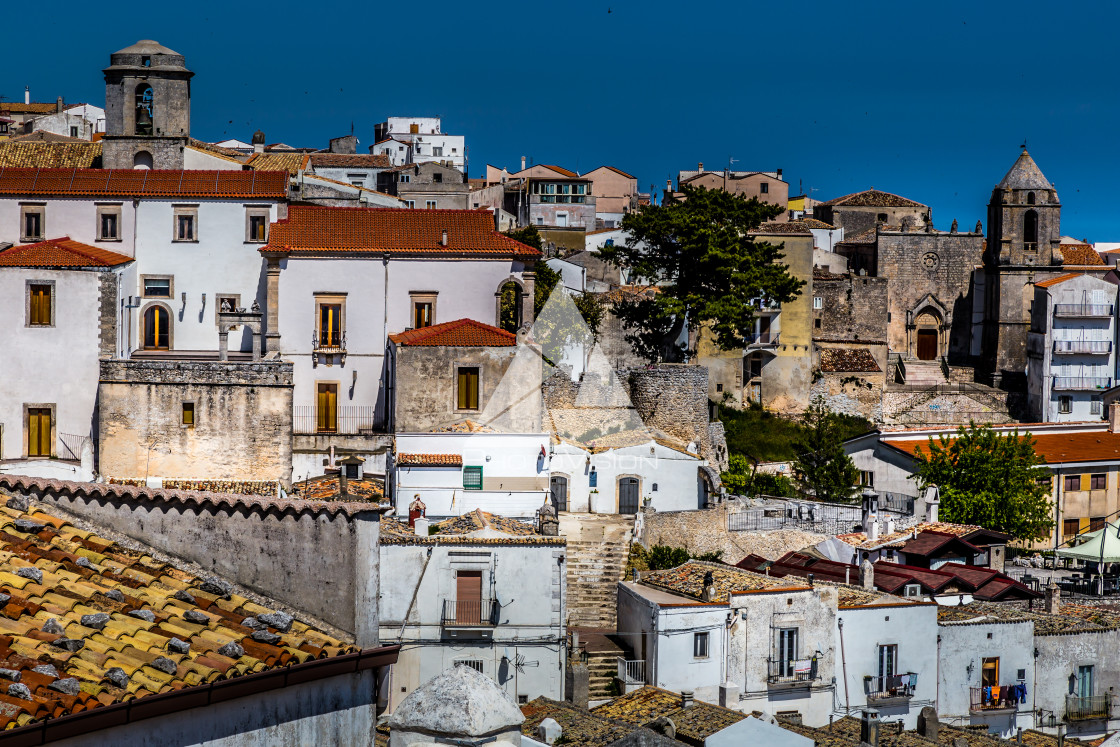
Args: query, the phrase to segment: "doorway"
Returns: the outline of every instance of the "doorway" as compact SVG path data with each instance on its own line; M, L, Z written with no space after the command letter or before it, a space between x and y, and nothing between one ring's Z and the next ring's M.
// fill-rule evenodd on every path
M917 332L917 356L919 360L928 361L937 359L938 338L938 334L936 330L928 329L919 329Z
M316 431L322 433L333 433L337 431L337 405L338 383L318 383L317 388L316 415Z
M28 408L28 457L51 457L51 435L52 431L51 408Z
M638 512L639 500L639 479L631 477L624 477L619 479L619 514L635 514Z
M568 510L568 504L567 500L568 490L568 480L566 476L553 475L550 479L550 495L552 506L557 513Z

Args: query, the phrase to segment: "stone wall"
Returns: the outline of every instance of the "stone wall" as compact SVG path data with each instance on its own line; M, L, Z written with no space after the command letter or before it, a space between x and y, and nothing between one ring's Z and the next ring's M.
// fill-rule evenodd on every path
M862 417L876 423L883 422L883 393L886 376L884 372L821 372L817 371L811 390L811 400L821 402L830 410L837 413Z
M813 282L813 295L822 299L820 307L813 310L814 326L813 335L814 341L861 342L885 342L887 338L888 311L888 281L882 277L839 275L828 273L816 273Z
M728 501L710 510L675 512L642 512L644 527L638 540L647 550L655 545L684 548L694 555L710 552L723 552L722 561L734 565L752 552L774 560L788 552L802 549L827 539L825 535L791 529L761 532L732 532L728 530L728 514L743 510L743 505L736 501Z
M635 353L630 343L625 339L628 329L619 317L612 313L610 302L604 302L605 307L597 337L597 343L600 350L613 368L618 369L634 367L646 364L646 360Z
M292 364L280 361L238 362L210 362L101 360L98 423L100 472L105 475L127 477L159 477L193 479L279 480L286 486L291 480ZM193 425L183 424L184 402L194 405Z
M991 423L1005 423L1013 419L1011 413L1022 406L1013 394L992 388L975 386L972 391L952 392L931 390L925 392L903 391L886 391L882 397L882 418L879 422L904 425L967 425L970 420Z
M114 272L103 272L98 276L99 289L99 356L103 359L112 358L116 352L118 305L118 288L119 276Z
M114 137L106 135L102 140L103 148L102 162L105 169L134 169L136 153L145 151L152 155L153 169L166 170L182 170L187 137Z
M711 451L708 429L708 373L706 367L683 364L661 364L655 367L630 368L627 378L631 402L647 427L661 430L686 442L697 442L701 455L707 458Z

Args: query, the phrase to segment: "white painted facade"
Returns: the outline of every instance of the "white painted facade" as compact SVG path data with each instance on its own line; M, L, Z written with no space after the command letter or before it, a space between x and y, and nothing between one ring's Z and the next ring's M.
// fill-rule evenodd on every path
M693 454L680 451L652 439L641 444L593 452L566 441L553 445L548 464L551 475L567 477L568 493L568 510L572 512L619 513L619 480L630 476L639 480L639 495L643 503L648 499L651 507L659 511L683 511L703 508L707 495L699 468L708 465L707 461Z
M436 518L462 515L476 509L512 518L533 519L547 499L549 482L548 459L540 455L543 447L546 451L550 436L543 434L482 433L402 433L396 435L396 454L453 454L461 457L462 467L412 466L396 463L392 472L392 485L397 515L407 516L409 503L418 495L427 507L427 517ZM483 485L482 490L464 488L464 466L482 467Z
M560 274L562 286L567 290L573 293L583 293L586 289L586 268L559 258L552 258L545 261L550 268Z
M68 137L73 137L83 140L92 140L93 134L105 132L105 109L89 104L83 104L78 106L68 107L62 111L44 115L34 118L30 123L30 132L46 132Z
M452 166L465 172L467 163L465 137L442 133L440 117L388 117L386 122L377 126L378 143L371 147L370 153L388 155L394 166L409 163L436 162Z
M1035 672L1033 622L1025 621L1006 621L949 623L939 623L939 639L936 644L938 661L938 714L941 719L963 724L987 724L991 732L1007 737L1013 736L1017 728L1034 728ZM1000 686L1025 683L1028 689L1026 702L1019 704L1016 709L973 710L972 689L981 687L984 659L998 659Z
M564 698L566 578L566 548L562 539L538 537L473 541L466 537L436 538L416 544L399 544L384 535L379 549L382 568L378 616L380 641L384 645L399 643L403 646L392 672L389 707L390 712L416 688L457 663L468 662L496 682L515 702L543 696L559 700ZM456 601L458 571L482 572L482 599L498 604L490 625L460 626L454 614L445 615L444 601Z
M188 146L184 149L183 158L184 169L191 170L223 170L242 171L244 165L232 159L219 156L205 150Z

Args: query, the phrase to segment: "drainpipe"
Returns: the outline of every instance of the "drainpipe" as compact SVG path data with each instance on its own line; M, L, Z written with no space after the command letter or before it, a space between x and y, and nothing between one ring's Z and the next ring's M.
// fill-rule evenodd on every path
M845 709L846 715L850 715L850 706L849 687L846 666L846 660L843 633L843 622L842 618L838 618L837 623L839 634L841 652L842 666L842 674L844 682L845 702Z

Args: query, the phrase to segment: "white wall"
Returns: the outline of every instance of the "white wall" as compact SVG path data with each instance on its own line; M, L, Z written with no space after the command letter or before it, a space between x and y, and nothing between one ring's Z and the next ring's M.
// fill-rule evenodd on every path
M567 475L569 483L569 512L618 513L618 481L621 476L639 477L639 494L642 499L650 496L652 507L660 511L695 510L699 508L699 467L707 465L707 461L669 448L651 440L645 444L614 449L594 454L566 442L555 445L549 464L550 473ZM590 484L590 473L593 466L595 470L597 485L593 488Z
M67 236L76 241L100 247L127 256L134 256L135 235L134 226L135 215L132 199L73 198L35 197L26 200L5 196L0 198L0 243L21 244L21 202L46 203L43 224L43 236L47 239L55 239ZM98 224L97 208L99 203L121 205L120 231L121 241L97 241ZM170 222L167 229L170 234Z
M558 258L546 259L546 263L550 268L560 274L563 287L574 293L582 293L586 288L586 268Z
M937 645L938 655L938 714L943 719L975 724L987 723L991 731L1005 737L1012 736L1016 727L1033 728L1035 668L1033 630L1033 622L975 623L939 625L940 641ZM980 687L983 658L1000 657L1000 685L1012 685L1018 682L1018 670L1023 669L1028 690L1026 703L1019 705L1018 713L1002 715L993 712L970 714L970 687Z
M243 165L230 159L220 157L206 151L187 146L184 150L184 169L193 170L243 170Z

